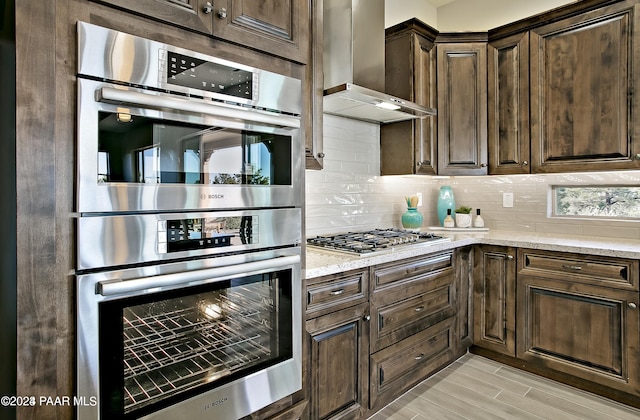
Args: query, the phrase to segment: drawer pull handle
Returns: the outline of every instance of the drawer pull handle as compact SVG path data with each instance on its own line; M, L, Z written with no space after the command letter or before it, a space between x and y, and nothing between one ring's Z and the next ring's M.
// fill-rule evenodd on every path
M425 353L422 353L418 355L419 356L414 357L414 360L418 361L423 359L425 355L423 354Z
M577 271L582 270L582 266L570 265L562 265L562 267L566 269L575 270Z
M637 305L633 302L629 302L628 304L629 308L633 309L637 308Z
M413 310L416 312L421 312L424 308L424 306L420 306L418 307L417 307Z
M329 293L334 296L341 295L343 292L344 294L344 289L340 289L332 291Z

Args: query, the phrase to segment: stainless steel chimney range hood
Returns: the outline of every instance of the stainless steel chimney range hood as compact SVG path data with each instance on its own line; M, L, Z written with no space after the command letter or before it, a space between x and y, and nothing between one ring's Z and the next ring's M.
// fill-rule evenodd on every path
M436 110L384 93L385 75L385 49L384 0L324 0L324 93L323 109L325 113L382 124L402 121L436 115Z

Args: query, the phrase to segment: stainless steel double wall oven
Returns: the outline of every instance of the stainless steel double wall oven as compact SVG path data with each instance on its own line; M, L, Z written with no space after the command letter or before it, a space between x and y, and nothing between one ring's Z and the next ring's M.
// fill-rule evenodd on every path
M238 419L301 389L301 254L304 163L300 125L302 84L296 79L85 23L78 22L77 258L77 396L97 399L98 405L78 407L78 419L151 418Z

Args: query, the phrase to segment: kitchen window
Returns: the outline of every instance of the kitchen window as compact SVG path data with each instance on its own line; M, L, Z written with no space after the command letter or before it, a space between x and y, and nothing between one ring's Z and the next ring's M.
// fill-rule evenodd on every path
M552 216L565 217L588 218L617 219L640 219L640 187L636 186L590 186L586 187L570 186L552 186L552 193L553 204L552 211Z

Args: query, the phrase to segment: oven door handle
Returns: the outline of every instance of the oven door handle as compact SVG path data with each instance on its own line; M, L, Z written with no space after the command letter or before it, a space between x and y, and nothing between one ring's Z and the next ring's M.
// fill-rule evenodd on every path
M97 282L96 293L105 296L114 296L137 292L142 292L157 288L170 288L178 286L186 286L192 283L197 283L201 284L225 277L241 274L251 274L259 271L276 269L281 267L300 263L300 255L293 255L240 264L186 272L130 279L124 280L120 279Z
M219 104L214 102L208 103L195 98L186 99L178 98L159 93L151 94L130 90L112 88L104 86L96 90L96 98L97 102L116 103L133 106L141 106L154 109L161 109L176 110L204 114L272 125L280 127L300 128L300 117L273 114L226 104Z

